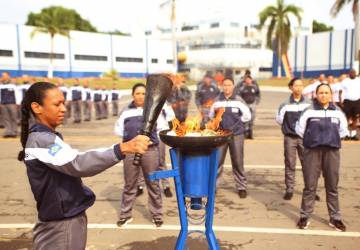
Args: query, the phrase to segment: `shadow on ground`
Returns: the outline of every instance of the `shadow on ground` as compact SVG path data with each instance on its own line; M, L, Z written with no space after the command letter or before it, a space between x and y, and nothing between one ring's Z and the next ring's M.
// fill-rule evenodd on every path
M168 250L173 250L175 246L177 237L174 236L170 237L162 237L152 241L138 241L126 244L121 246L116 249L120 250L151 250L155 249ZM187 244L188 250L207 250L208 246L206 240L203 238L188 238ZM220 249L235 250L243 248L246 245L251 244L255 241L252 239L247 242L242 243L238 244L232 244L225 241L219 241Z

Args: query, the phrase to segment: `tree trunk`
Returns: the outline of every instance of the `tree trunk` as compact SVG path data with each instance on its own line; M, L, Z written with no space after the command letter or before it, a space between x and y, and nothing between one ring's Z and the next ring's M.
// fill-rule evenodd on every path
M51 35L51 43L50 58L50 63L48 69L48 78L53 78L53 58L54 42L54 37L55 36Z
M282 74L281 73L281 41L279 36L278 40L278 44L277 48L278 50L277 54L278 58L278 66L277 77L280 78L281 78Z

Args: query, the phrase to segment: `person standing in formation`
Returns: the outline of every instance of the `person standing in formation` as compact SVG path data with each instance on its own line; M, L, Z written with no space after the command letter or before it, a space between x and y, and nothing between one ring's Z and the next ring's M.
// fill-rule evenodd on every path
M202 124L204 124L209 121L209 114L210 108L219 94L221 92L220 91L217 86L214 82L210 75L206 74L202 82L198 83L197 88L195 95L195 102L197 107L201 114L202 118Z
M253 129L256 112L256 105L258 105L260 101L260 91L259 87L255 84L251 76L250 75L246 75L244 79L244 81L242 85L237 85L235 88L235 93L241 97L245 102L248 106L251 112L251 120L245 124L245 138L252 139L253 139Z
M89 87L88 81L86 79L83 83L83 88L82 99L83 105L84 121L91 121L92 107L92 91Z
M222 116L222 119L219 127L224 130L229 130L233 132L233 138L227 143L219 148L219 159L218 180L221 176L223 171L223 166L228 148L230 149L230 153L233 173L235 180L236 189L240 198L247 198L247 184L244 166L244 123L251 120L251 114L249 109L240 97L234 93L234 81L230 78L225 78L223 82L223 92L216 98L214 103L211 107L209 115L210 118L214 118L216 114L220 109L224 109L225 111Z
M121 97L121 93L120 90L117 89L116 83L113 84L113 88L110 92L110 101L112 104L112 116L118 116L119 112L119 101Z
M118 223L116 224L120 227L125 225L133 220L132 214L132 210L136 197L138 181L142 172L145 177L145 182L148 193L148 203L150 212L152 217L152 221L156 227L160 227L163 223L162 200L159 181L150 181L147 177L150 173L159 170L159 152L158 147L159 141L155 127L150 136L151 144L146 153L142 155L140 167L133 165L134 158L135 154L128 154L124 160L124 187L121 199L121 203ZM143 109L145 98L145 85L141 83L136 83L132 89L132 97L133 99L130 104L123 109L120 113L120 117L115 124L115 134L122 137L124 143L136 137L140 132L143 122Z
M332 98L331 87L327 84L322 83L315 89L316 97L312 105L305 109L302 113L295 127L296 133L303 138L304 152L303 168L304 186L301 205L300 216L297 226L301 229L307 229L309 223L309 219L314 209L317 186L321 171L323 174L326 193L326 202L330 219L329 225L339 231L345 231L346 227L343 223L341 219L338 190L340 163L340 157L341 139L348 135L347 121L342 111L331 102Z
M276 116L276 120L279 125L281 125L281 129L284 136L284 152L285 174L285 187L286 185L285 193L283 198L286 200L291 200L293 196L294 188L295 184L296 162L296 153L297 153L301 163L302 168L303 166L303 152L304 150L302 138L296 133L295 129L296 123L304 109L310 106L311 104L310 100L309 100L302 95L303 83L301 79L297 78L293 78L288 84L289 88L292 92L289 98L282 103L279 108Z
M176 117L180 122L184 122L187 117L188 113L188 109L191 98L191 92L188 87L184 84L184 81L183 76L178 77L176 76L174 80L174 85L170 95L167 100L168 102L171 106L174 112Z
M99 86L97 86L99 85L95 86L95 90L93 92L93 98L92 100L94 104L95 108L95 119L98 120L102 119L103 115L102 113L103 111L102 107L103 93Z
M78 80L76 77L74 85L70 87L69 91L71 103L74 119L74 123L81 123L82 117L82 102L83 98L82 96L83 92L83 88L84 87L80 86L79 78Z
M15 84L11 82L10 76L8 72L3 72L2 75L0 89L0 109L4 127L5 129L3 136L5 138L13 138L17 137L17 132L18 110L18 105L20 105L21 99L21 94Z
M349 78L344 79L341 83L341 89L340 98L342 102L343 109L346 116L350 125L350 134L348 139L356 141L360 139L357 136L357 125L360 118L360 78L356 76L356 71L352 69L349 73Z

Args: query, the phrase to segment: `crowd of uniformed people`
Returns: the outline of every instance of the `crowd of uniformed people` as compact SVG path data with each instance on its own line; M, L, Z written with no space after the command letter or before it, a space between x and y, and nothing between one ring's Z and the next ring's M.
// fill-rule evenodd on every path
M358 125L360 112L360 80L352 69L348 75L342 75L336 82L333 76L320 76L305 87L301 79L295 78L288 83L291 94L279 107L275 120L280 124L284 139L285 188L284 200L291 200L294 190L295 178L296 154L300 159L304 180L300 217L297 226L305 230L309 224L310 215L313 211L314 203L319 198L316 193L317 183L322 172L325 181L326 199L330 219L328 224L340 231L347 230L341 219L338 195L341 139L357 140L356 130ZM195 103L204 124L215 116L219 108L224 110L219 128L233 131L233 137L227 144L220 147L218 183L222 175L224 160L229 149L236 191L241 199L247 198L247 182L244 164L244 139L254 139L253 130L257 105L260 101L260 87L252 77L250 71L247 71L241 81L237 83L229 76L214 77L208 72L196 86ZM145 177L151 172L166 168L165 157L166 153L165 146L159 139L159 131L171 128L171 121L175 118L184 122L188 116L192 94L185 82L185 78L180 75L173 77L173 89L161 113L156 127L150 136L150 140L139 167L133 166L134 150L122 155L122 150L116 153L117 159L124 161L124 184L119 215L118 226L123 226L132 221L132 209L137 196L141 195L146 185L149 200L148 204L153 223L157 226L163 225L162 212L162 192L167 197L173 196L168 182L150 181ZM58 79L57 84L64 97L64 124L69 123L71 116L74 123L93 120L92 113L94 108L96 120L108 118L110 110L118 118L114 126L115 134L122 138L123 143L131 143L137 139L143 122L142 115L146 89L144 83L138 83L133 86L131 94L132 98L119 113L119 101L122 93L115 86L110 90L100 86L90 89L87 81L75 79L71 87L65 86L63 79ZM16 137L19 120L24 112L25 101L20 109L18 109L29 88L33 83L28 75L21 78L21 84L16 85L8 73L3 73L0 88L0 115L5 137ZM35 108L31 106L33 128L25 132L43 130L37 126L41 112L37 113ZM22 141L25 152L27 143L23 141L24 126L22 126ZM63 146L51 148L55 155ZM24 116L20 123L24 125ZM82 212L89 206L85 206ZM38 204L42 201L37 199Z
M93 89L89 88L89 84L87 79L83 79L81 80L77 78L73 79L71 86L66 86L63 78L56 78L53 81L63 93L67 110L64 122L65 125L69 122L80 123L83 121L88 122L93 119L97 120L109 118L109 111L111 105L112 116L117 116L119 112L119 103L122 93L117 87L115 83L112 89L107 89L103 86L98 85ZM36 78L30 77L27 75L17 78L12 78L8 72L3 72L0 81L0 127L4 127L4 132L3 137L18 137L18 131L17 126L21 118L20 105L25 95L26 90L34 83L37 81ZM92 117L93 109L95 112L95 117ZM45 79L41 81L49 81ZM73 121L69 121L71 117Z

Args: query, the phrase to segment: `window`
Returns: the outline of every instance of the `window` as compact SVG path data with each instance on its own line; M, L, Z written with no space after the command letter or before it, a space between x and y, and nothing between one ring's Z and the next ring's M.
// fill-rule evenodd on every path
M218 28L220 25L218 22L216 23L212 23L210 26L210 28Z
M198 30L199 28L199 26L183 26L182 28L181 26L181 31L185 31Z
M173 64L173 60L171 59L167 59L166 62L168 64Z
M141 63L143 62L143 58L139 58L125 57L116 57L116 61L119 62L130 62L137 63Z
M26 51L24 53L26 58L31 58L46 59L50 59L51 53L42 52L38 52ZM52 53L52 58L55 59L64 59L65 57L65 55L61 53Z
M75 60L92 61L107 61L107 56L103 56L87 55L75 55Z
M259 70L261 72L272 72L273 68L272 70L272 67L260 67Z
M13 55L13 51L11 50L0 50L0 56L3 57L12 57Z
M151 61L151 63L157 64L158 63L158 59L156 58L152 58Z

